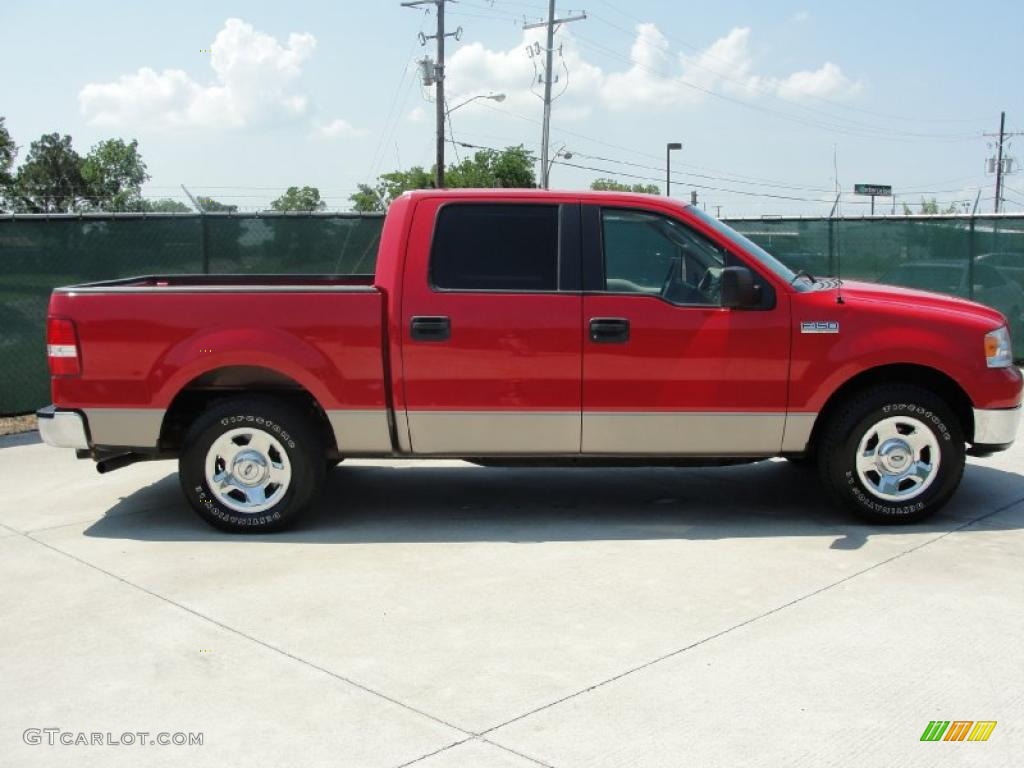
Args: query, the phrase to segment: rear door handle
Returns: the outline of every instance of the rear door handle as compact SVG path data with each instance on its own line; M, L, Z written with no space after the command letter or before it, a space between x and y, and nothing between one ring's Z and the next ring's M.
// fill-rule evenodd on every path
M628 319L622 318L591 318L589 325L591 341L597 343L623 343L628 342L630 333L630 324Z
M450 318L446 316L415 316L411 318L410 329L411 339L419 341L445 341L450 338L451 328Z

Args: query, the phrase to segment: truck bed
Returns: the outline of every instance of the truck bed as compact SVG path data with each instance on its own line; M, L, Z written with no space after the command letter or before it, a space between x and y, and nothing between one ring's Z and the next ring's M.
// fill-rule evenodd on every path
M93 444L155 449L166 427L168 413L175 413L192 394L201 390L278 391L285 389L307 393L322 408L338 440L361 452L390 453L384 361L384 294L374 287L372 275L153 275L64 287L55 291L50 302L50 317L73 319L81 361L81 375L52 378L53 401L59 407L78 409L88 417Z
M365 289L373 289L374 274L329 275L233 274L175 274L170 275L148 275L73 285L55 289L60 293L113 293L136 292L144 290L160 290L165 292L228 291L263 291Z

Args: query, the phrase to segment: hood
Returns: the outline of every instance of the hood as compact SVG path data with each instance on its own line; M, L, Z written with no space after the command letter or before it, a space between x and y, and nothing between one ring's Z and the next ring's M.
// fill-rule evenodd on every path
M1007 321L999 311L973 301L944 294L877 283L843 280L841 284L841 294L847 303L875 302L917 308L930 308L942 313L955 313L972 319L990 322L993 328Z

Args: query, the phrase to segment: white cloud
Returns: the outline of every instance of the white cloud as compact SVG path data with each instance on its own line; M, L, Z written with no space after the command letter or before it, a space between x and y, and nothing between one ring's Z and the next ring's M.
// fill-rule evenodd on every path
M426 111L423 107L417 106L412 109L407 113L406 118L409 122L416 124L424 122L426 118Z
M863 81L852 82L842 71L840 67L829 61L816 70L795 72L775 83L775 90L781 97L792 100L798 100L808 97L844 98L856 95L863 89Z
M311 136L314 138L324 140L333 140L363 136L366 132L364 130L355 128L348 122L341 118L337 118L325 123L315 123Z
M568 89L559 102L559 120L587 116L595 104L614 110L642 107L692 106L707 100L709 91L753 98L773 94L793 101L808 97L848 98L862 91L863 83L850 80L837 65L828 61L818 69L799 71L777 78L756 72L751 45L751 29L737 26L694 55L675 55L668 40L653 23L637 24L627 66L609 72L585 59L570 31L562 32L559 38L565 65L558 73L562 82L555 87L557 93L565 82L568 68ZM490 50L477 41L457 49L448 66L449 90L462 96L495 91L506 93L511 112L538 106L536 76L541 71L539 58L531 61L525 50L540 38L539 30L526 31L520 44L508 50Z
M158 72L147 66L111 82L86 84L79 93L80 109L91 124L106 126L156 127L166 129L189 128L241 128L262 123L299 118L306 114L309 108L308 97L297 87L303 64L313 53L317 43L313 35L292 33L284 45L240 19L230 18L218 33L211 47L210 62L214 76L210 83L199 83L181 69L168 69Z
M810 19L810 15L808 11L805 10L794 13L790 20L792 23L801 24L806 22Z

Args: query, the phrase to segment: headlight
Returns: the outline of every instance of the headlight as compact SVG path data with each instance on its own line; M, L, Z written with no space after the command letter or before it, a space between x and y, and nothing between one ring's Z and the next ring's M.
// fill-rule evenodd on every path
M1007 327L1003 326L986 334L984 340L984 346L987 364L988 368L1000 368L1009 367L1013 361L1010 336Z

